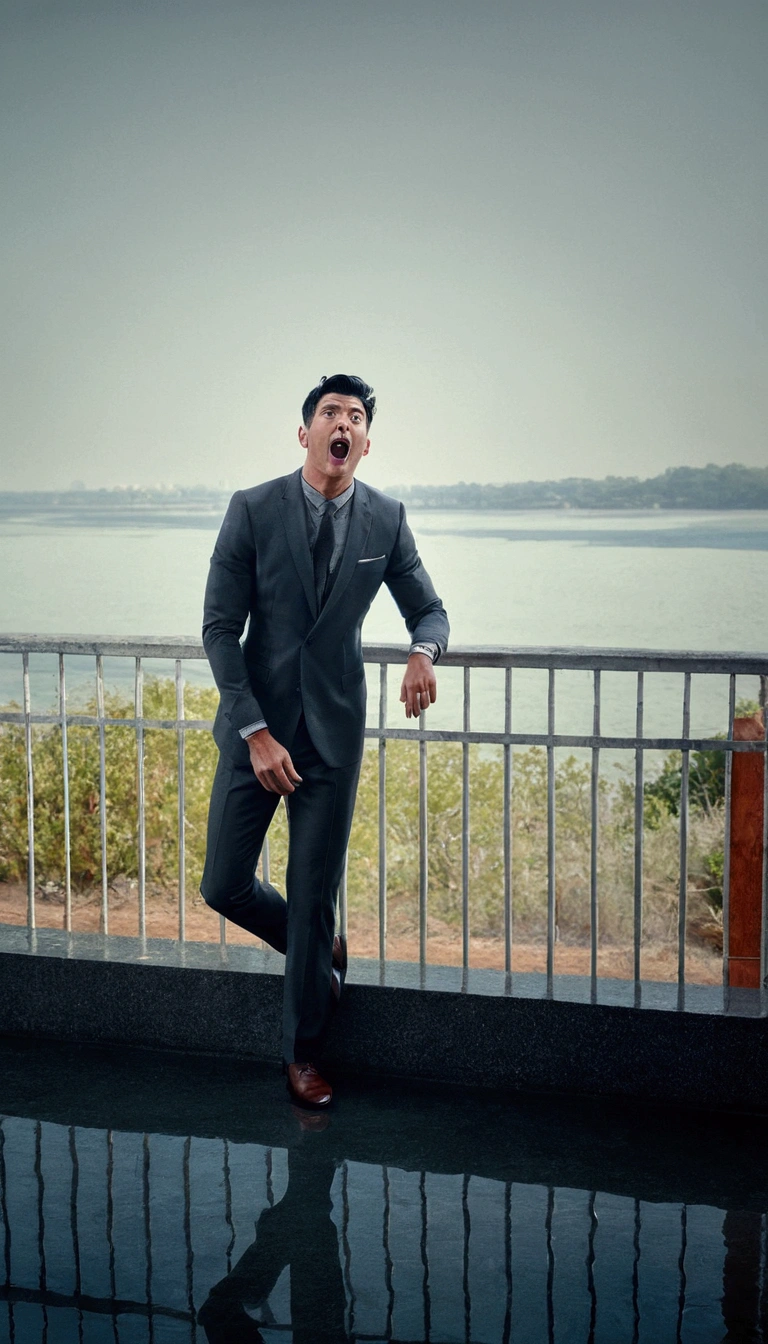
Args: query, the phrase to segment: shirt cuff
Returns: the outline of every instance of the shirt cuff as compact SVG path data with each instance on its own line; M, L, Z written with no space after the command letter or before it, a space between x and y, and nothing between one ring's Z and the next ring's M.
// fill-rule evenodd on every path
M241 738L245 739L252 734L267 727L266 721L262 719L239 730Z
M412 643L409 650L409 655L416 653L423 653L430 657L433 663L436 661L439 650L439 645L430 641L421 641Z

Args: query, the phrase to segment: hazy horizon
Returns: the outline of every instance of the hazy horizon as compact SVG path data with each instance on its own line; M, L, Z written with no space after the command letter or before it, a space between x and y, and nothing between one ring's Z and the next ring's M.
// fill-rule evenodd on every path
M247 488L246 483L224 478L217 481L157 481L141 484L134 482L117 482L96 487L79 480L64 486L45 488L40 486L5 489L0 483L0 494L29 493L39 492L56 494L105 492L112 493L130 492L134 490L162 492L199 490L215 492ZM578 481L601 483L610 480L645 483L681 469L680 465L666 468L652 477L643 477L633 473L620 476L547 477L543 476L480 482L472 478L437 482L424 480L407 481L388 481L382 489L391 490L429 489L436 485L440 488L471 488L478 485L500 488L509 486L522 487L526 485L563 484ZM699 471L715 467L718 471L729 467L742 470L746 464L733 462L720 465L711 463L693 469ZM767 470L766 466L746 470ZM362 471L355 474L363 478Z
M296 436L302 398L322 373L358 372L374 384L380 405L362 475L374 485L652 477L668 467L768 463L766 219L768 215L768 10L757 0L651 0L643 7L607 0L486 0L484 5L393 0L386 6L341 0L163 0L0 0L0 149L4 187L0 257L4 288L0 490L171 484L228 488L285 473L303 460Z

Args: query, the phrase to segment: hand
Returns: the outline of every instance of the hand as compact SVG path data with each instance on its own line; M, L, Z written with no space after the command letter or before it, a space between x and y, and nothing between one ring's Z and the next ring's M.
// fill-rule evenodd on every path
M288 751L272 737L267 728L263 728L246 738L253 770L260 783L267 791L274 792L282 796L294 792L296 785L302 782L294 767Z
M400 699L405 705L405 713L407 718L419 716L420 712L436 701L437 691L436 676L432 662L427 654L415 653L409 657L401 688Z

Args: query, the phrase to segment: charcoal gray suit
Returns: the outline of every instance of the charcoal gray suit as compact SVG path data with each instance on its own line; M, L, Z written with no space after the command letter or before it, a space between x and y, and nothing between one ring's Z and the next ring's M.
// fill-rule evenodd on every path
M233 495L214 550L205 598L203 641L221 697L213 731L220 755L211 801L206 862L201 890L208 904L286 954L282 1052L286 1060L313 1058L322 1037L328 1010L335 904L350 827L364 739L366 693L361 642L361 624L382 582L389 587L413 640L433 642L442 653L447 645L449 621L419 556L401 503L357 480L346 542L326 603L318 609L300 471ZM272 736L288 750L303 781L287 799L289 823L288 901L253 875L264 837L280 798L257 781L240 730L264 718Z

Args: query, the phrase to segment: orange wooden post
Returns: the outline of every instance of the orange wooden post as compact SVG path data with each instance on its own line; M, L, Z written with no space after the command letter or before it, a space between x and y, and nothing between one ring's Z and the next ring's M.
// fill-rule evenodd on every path
M728 962L728 984L733 987L760 988L763 856L763 813L764 757L762 753L733 752L731 786L731 812L730 857ZM734 740L762 740L764 736L762 712L751 717L734 719Z

